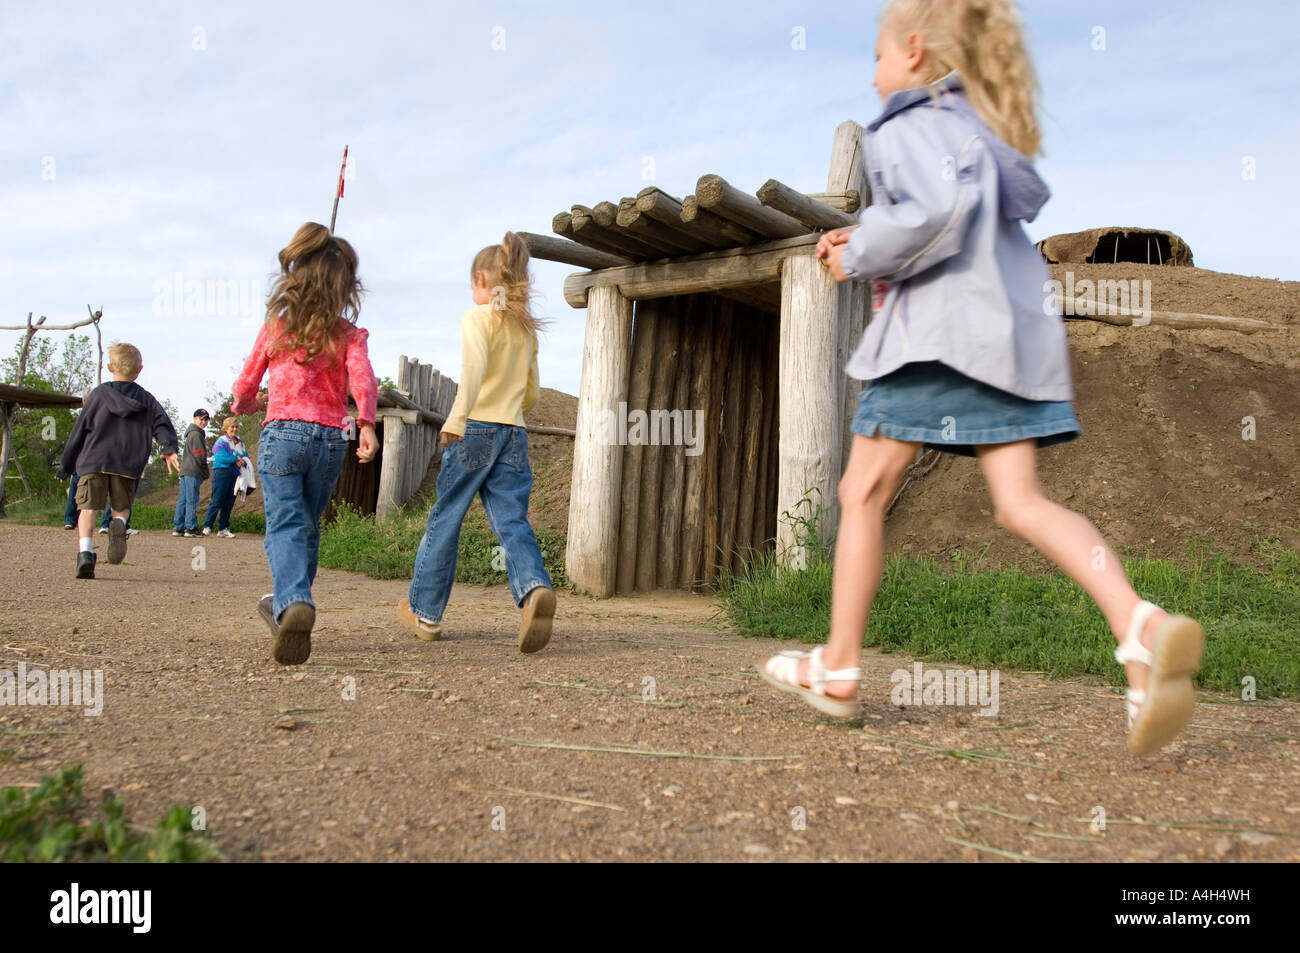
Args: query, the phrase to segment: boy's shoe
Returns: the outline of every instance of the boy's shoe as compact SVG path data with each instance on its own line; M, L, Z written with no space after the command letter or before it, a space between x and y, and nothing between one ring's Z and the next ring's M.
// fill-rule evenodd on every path
M101 525L98 529L98 534L108 534L108 528Z
M76 530L76 525L71 523L64 523L64 530Z
M218 537L231 539L236 538L234 534L228 529L221 529L217 534Z
M273 658L282 665L300 665L308 659L311 649L310 633L314 625L315 611L313 606L304 602L296 602L290 604L281 615L275 630L275 638L273 650Z
M94 579L94 570L96 562L96 554L93 552L83 552L78 552L76 568L76 578L81 579Z
M408 600L402 600L397 607L397 616L399 621L414 632L418 638L429 643L440 639L441 631L440 623L428 621L417 616L411 609Z
M198 529L192 530L187 529L183 535L187 538L201 538L201 534L196 530Z
M171 536L179 538L184 537L185 533L181 530L177 529L173 529Z
M274 612L274 596L272 592L263 596L259 602L258 607L258 612L269 628L273 638L278 638L279 632L279 627Z
M128 528L126 531L128 536L138 535L140 531L134 528Z
M109 538L107 550L108 561L112 564L119 564L124 560L127 550L127 532L125 524L122 520L115 518L110 521L108 532Z
M202 530L202 536L208 536L212 530L210 526L205 525Z
M549 640L556 608L556 599L553 590L544 586L537 586L525 598L519 636L519 650L524 653L536 652L545 647Z

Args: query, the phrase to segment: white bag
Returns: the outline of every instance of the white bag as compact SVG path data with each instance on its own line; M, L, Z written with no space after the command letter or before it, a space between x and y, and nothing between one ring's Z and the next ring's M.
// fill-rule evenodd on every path
M238 498L243 499L250 490L255 490L257 486L256 482L255 469L251 462L246 458L240 469L240 474L237 478L235 485L235 493Z

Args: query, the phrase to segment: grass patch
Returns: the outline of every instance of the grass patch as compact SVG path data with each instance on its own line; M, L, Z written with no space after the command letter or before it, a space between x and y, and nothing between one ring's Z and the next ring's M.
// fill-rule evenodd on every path
M192 829L192 810L173 804L154 828L143 828L127 823L122 796L101 799L95 812L89 809L82 792L82 766L77 763L43 779L33 791L11 786L0 792L0 862L204 862L220 859L220 851L206 831Z
M982 668L1004 667L1044 672L1054 677L1093 675L1115 685L1125 685L1123 670L1112 658L1116 643L1099 609L1083 591L1061 573L1029 574L1014 568L972 570L963 557L946 561L898 555L888 558L863 644L931 660L946 660ZM1196 552L1187 566L1150 558L1127 559L1125 569L1140 595L1170 610L1196 618L1206 629L1205 656L1196 680L1202 687L1240 696L1244 676L1254 677L1258 697L1300 696L1300 554L1272 542L1260 546L1261 568L1233 564L1221 556ZM825 547L807 545L806 569L781 569L772 555L752 561L743 574L722 577L718 588L726 615L742 633L817 643L828 640L832 567Z
M56 498L33 498L24 500L7 508L7 517L17 523L63 527L66 497L61 495ZM131 508L130 527L141 530L171 530L173 526L174 507L137 503ZM265 519L261 513L241 513L232 515L230 526L232 532L260 535L265 534Z
M338 507L334 521L322 529L319 560L321 566L359 572L381 579L412 578L417 550L425 531L428 512L398 510L380 519L363 515L350 507ZM459 541L456 582L493 586L508 581L503 558L496 553L498 542L482 514L472 512L463 525ZM565 537L555 530L544 528L535 531L544 564L557 588L570 586L564 569Z

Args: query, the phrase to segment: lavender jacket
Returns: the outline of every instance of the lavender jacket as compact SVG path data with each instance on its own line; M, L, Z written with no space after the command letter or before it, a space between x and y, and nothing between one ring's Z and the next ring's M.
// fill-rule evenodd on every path
M881 114L864 130L862 152L873 201L862 213L841 258L844 271L853 280L883 278L892 286L845 369L853 378L874 380L912 362L939 361L970 377L1030 400L1063 401L1073 397L1065 329L1061 317L1044 313L1046 265L1019 222L1032 221L1050 194L1028 158L996 137L970 106L955 71L934 85L942 92L934 104L927 88L902 89L889 97Z

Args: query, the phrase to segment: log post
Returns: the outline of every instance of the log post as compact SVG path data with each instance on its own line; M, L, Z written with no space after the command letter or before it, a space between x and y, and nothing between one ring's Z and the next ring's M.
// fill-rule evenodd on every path
M811 493L812 507L825 506L824 534L838 523L837 483L839 474L844 375L838 363L841 320L847 320L849 288L836 285L828 270L811 254L788 257L783 266L779 354L779 449L777 554L783 562L789 562L797 542L795 530L786 514L805 515L809 512L797 504Z
M376 412L383 426L383 441L381 470L378 495L376 506L376 518L381 519L397 505L397 495L400 491L400 487L405 425L400 415L391 415L382 411Z
M637 303L637 308L652 311L655 331L651 385L647 403L650 413L666 410L671 402L674 383L672 373L676 365L680 342L680 322L675 320L671 299L655 299ZM662 512L661 492L664 448L658 439L646 434L650 441L643 449L640 511L655 515L656 523ZM636 590L643 591L655 590L657 582L658 533L648 526L646 532L638 534L637 547Z
M655 506L643 507L641 497L642 463L645 447L643 443L630 441L625 448L622 478L621 516L616 591L620 594L631 593L636 587L636 571L638 551L640 547L639 530L642 520L647 529L652 525L656 510ZM647 412L655 357L654 350L656 327L655 308L654 304L637 304L634 309L633 348L629 379L627 406L629 416L636 411Z
M691 369L690 392L682 414L684 435L688 426L694 447L684 446L680 450L685 459L685 479L678 587L692 590L703 577L700 573L701 550L705 539L704 523L715 515L705 510L706 482L713 455L706 450L716 439L716 435L710 428L708 398L711 390L712 376L713 300L711 296L697 296L688 329L691 353L689 365Z
M615 591L623 447L617 443L619 404L626 399L631 347L632 303L615 288L602 288L589 294L573 462L566 569L572 583L602 599Z

